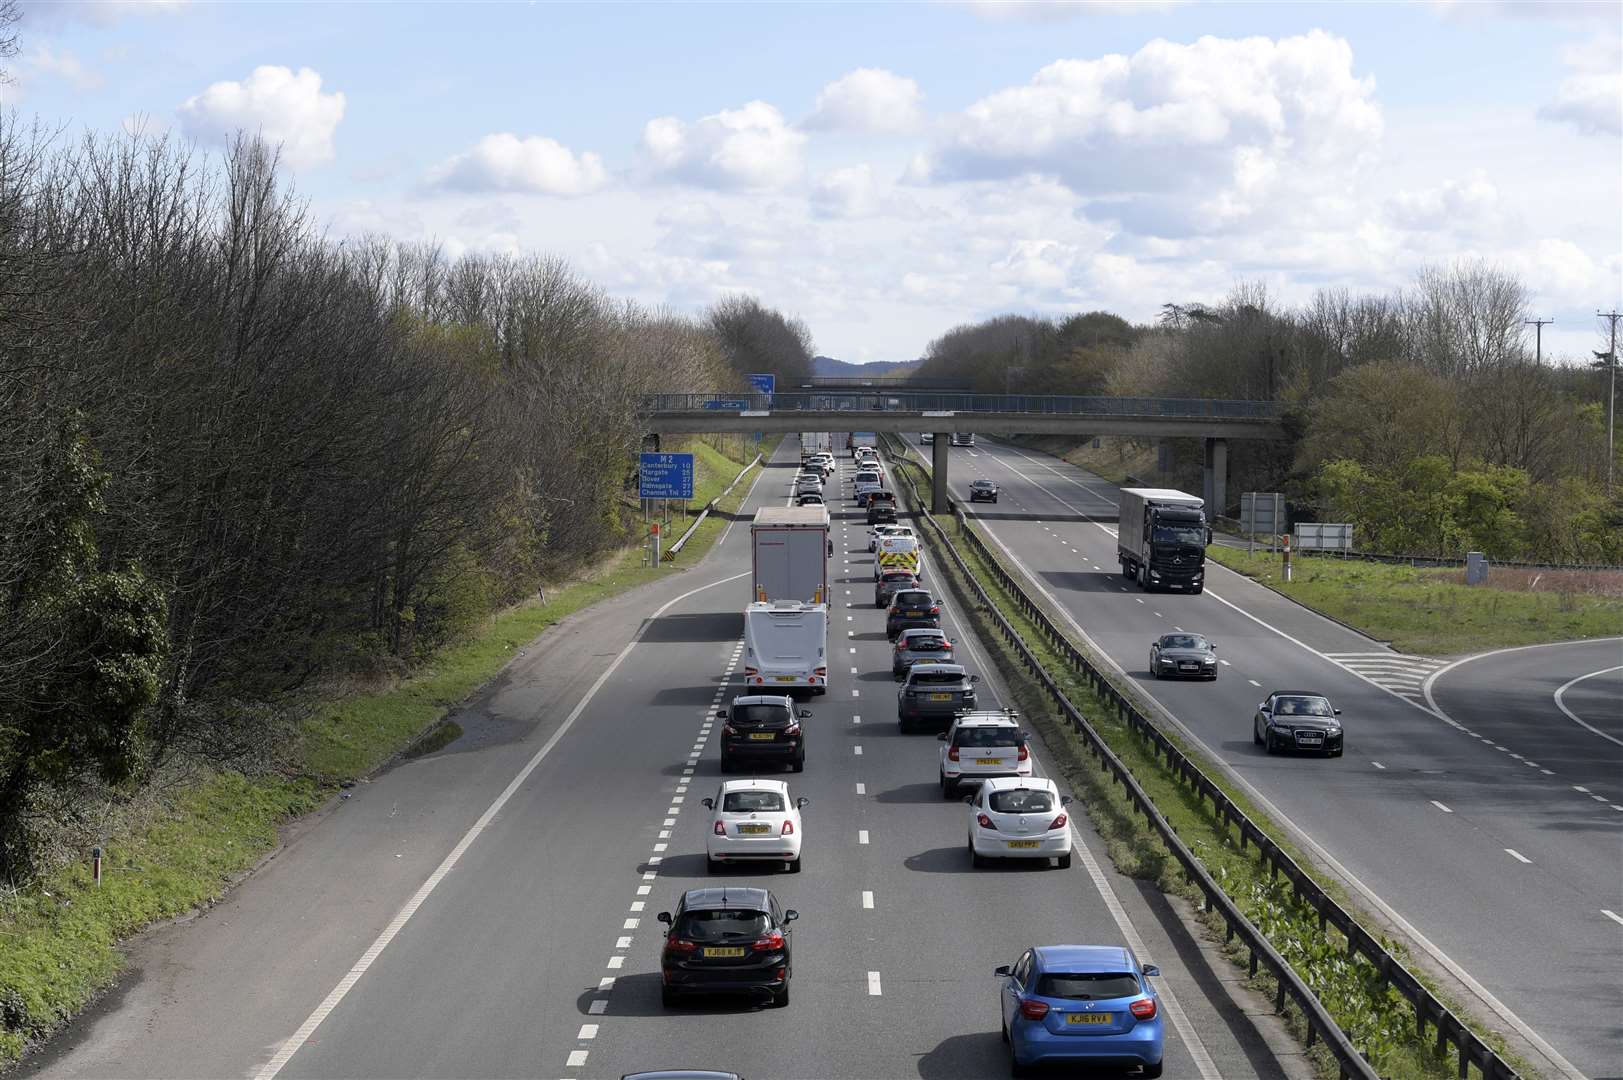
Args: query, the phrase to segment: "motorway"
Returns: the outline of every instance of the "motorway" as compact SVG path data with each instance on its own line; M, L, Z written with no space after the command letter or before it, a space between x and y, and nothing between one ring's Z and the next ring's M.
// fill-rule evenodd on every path
M978 448L952 448L949 476L954 497L1070 621L1280 818L1294 825L1387 917L1419 939L1435 963L1475 981L1505 1028L1520 1019L1523 1037L1542 1042L1556 1073L1623 1076L1623 765L1617 667L1623 647L1616 639L1544 650L1523 650L1451 666L1444 659L1402 656L1212 563L1204 595L1146 593L1122 579L1115 551L1115 494L1110 483L1051 456L984 439ZM1326 693L1343 711L1348 749L1342 759L1267 756L1251 742L1250 724L1258 702L1272 689L1312 689ZM1157 681L1146 672L1151 639L1174 629L1201 633L1219 644L1220 678L1214 683ZM994 479L1002 488L998 504L968 504L967 485L976 478ZM1565 689L1564 704L1584 725L1561 713L1553 694L1569 680L1595 673Z
M787 498L795 463L781 450L715 550L694 569L571 616L518 658L481 698L455 716L465 733L445 748L390 769L296 830L282 853L205 915L142 937L122 984L22 1070L27 1075L62 1077L610 1077L654 1067L721 1067L762 1078L982 1078L1006 1074L992 969L1033 943L1127 942L1163 971L1168 1077L1301 1076L1272 1053L1249 1016L1268 1007L1229 993L1233 969L1212 966L1156 890L1116 875L1084 821L1074 868L972 870L965 847L966 807L939 798L935 739L898 734L882 613L873 608L866 530L847 499L830 499L837 525L829 694L811 700L806 772L787 777L794 795L806 795L804 874L729 871L722 880L767 885L803 917L795 924L793 1002L783 1011L721 1000L668 1011L659 1006L659 911L673 909L683 890L717 883L704 872L705 797L719 781L713 709L740 688L741 610L748 597L748 515ZM948 605L946 627L993 697L1005 695Z

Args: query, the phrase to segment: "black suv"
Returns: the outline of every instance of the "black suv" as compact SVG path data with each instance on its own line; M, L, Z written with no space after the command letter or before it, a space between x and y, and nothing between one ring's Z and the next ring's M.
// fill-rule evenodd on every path
M887 491L870 492L866 501L866 520L869 525L884 523L895 523L897 519L895 494Z
M799 720L811 718L810 710L796 710L792 699L786 696L764 695L746 695L734 698L731 710L721 709L716 716L723 721L720 755L721 771L725 773L733 771L736 763L746 760L767 760L778 766L788 765L796 772L803 772L805 760L804 736Z
M898 690L898 727L905 734L917 726L945 731L958 711L975 709L978 675L967 674L962 666L949 663L918 663L909 668L905 680Z
M898 592L892 597L886 620L887 639L893 641L905 629L940 628L940 607L933 600L929 591L917 589L905 589Z
M792 976L790 923L799 918L795 909L783 910L776 897L766 889L731 886L688 890L674 913L660 912L656 919L669 926L661 951L662 1004L675 1005L683 995L706 993L752 994L770 998L772 1005L782 1007L789 1003L789 982Z
M999 490L997 484L993 481L985 479L977 479L971 483L969 490L969 498L971 502L982 501L989 501L997 504Z

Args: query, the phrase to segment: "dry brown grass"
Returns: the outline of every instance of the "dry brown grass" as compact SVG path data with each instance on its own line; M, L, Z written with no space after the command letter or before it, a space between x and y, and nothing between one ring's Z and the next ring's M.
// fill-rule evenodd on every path
M1623 598L1623 570L1549 570L1490 567L1487 586L1493 589L1519 593L1544 593ZM1428 575L1440 581L1464 585L1465 579L1464 570L1439 570Z

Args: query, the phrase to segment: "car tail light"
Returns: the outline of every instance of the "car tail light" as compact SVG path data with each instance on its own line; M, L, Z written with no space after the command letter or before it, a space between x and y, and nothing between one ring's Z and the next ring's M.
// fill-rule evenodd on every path
M695 952L698 943L677 937L674 931L667 937L666 949L672 952L684 954Z
M1129 1005L1129 1010L1136 1019L1143 1020L1153 1019L1157 1013L1157 1007L1154 999L1146 998L1134 1001Z
M951 761L959 761L960 759L959 747L949 747L947 758Z
M1046 1002L1028 999L1021 1002L1020 1011L1023 1016L1032 1020L1041 1020L1048 1014L1050 1007Z
M759 938L752 944L752 948L761 951L781 950L784 946L784 936L779 930L773 930Z
M756 667L747 665L744 670L746 677L753 677L759 674L759 669Z
M793 835L796 832L792 821L785 820L780 831L781 836Z
M827 666L821 666L816 668L815 669L815 675L821 678L827 678Z
M1065 828L1067 824L1067 816L1061 812L1050 824L1049 829L1051 831Z
M934 615L940 615L940 610L939 606L932 606L929 610L929 614Z
M730 722L725 722L723 728L723 733L727 736L735 736L739 734L738 729L733 726Z
M996 828L987 814L980 812L977 816L977 822L980 827L986 829L991 829Z
M718 836L725 836L726 834L724 823L718 819L713 826L713 833Z
M790 736L799 735L801 731L801 727L799 723L792 723L785 728L783 733Z
M1025 744L1020 744L1018 748L1017 761L1027 761L1029 758L1029 747Z

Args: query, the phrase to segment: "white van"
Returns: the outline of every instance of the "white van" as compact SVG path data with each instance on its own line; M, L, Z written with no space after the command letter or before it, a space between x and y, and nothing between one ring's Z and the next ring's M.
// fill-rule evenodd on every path
M751 693L785 693L796 688L810 689L813 694L825 694L828 683L828 665L826 654L828 605L782 600L774 602L752 602L745 608L745 681Z

